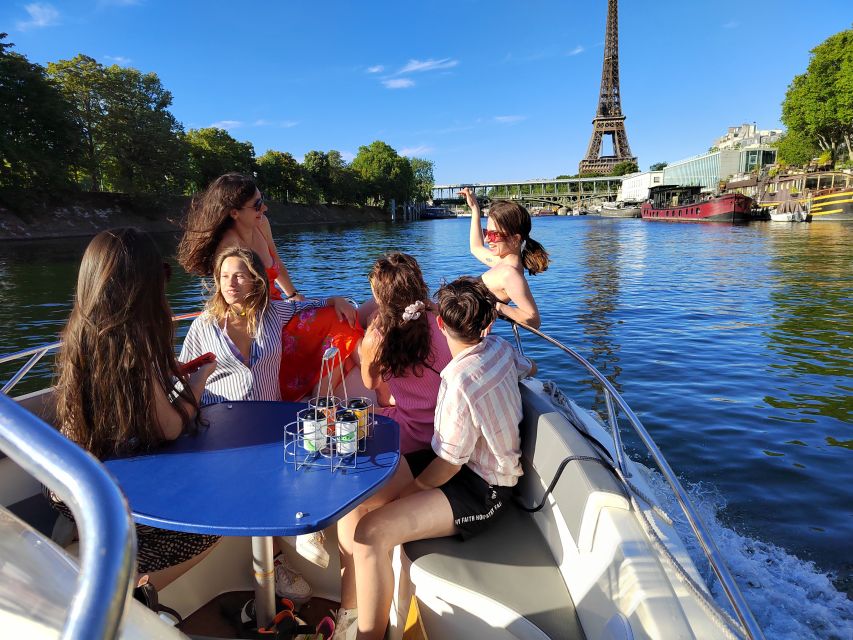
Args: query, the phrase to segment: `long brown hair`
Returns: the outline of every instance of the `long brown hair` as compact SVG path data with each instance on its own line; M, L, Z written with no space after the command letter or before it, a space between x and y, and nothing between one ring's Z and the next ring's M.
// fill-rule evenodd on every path
M394 252L376 260L369 276L379 307L371 325L381 337L381 343L376 353L374 362L383 378L400 377L410 370L417 376L422 375L424 365L431 366L431 333L427 314L430 308L429 291L417 260L413 257L404 253ZM403 315L406 307L421 301L425 306L417 319L404 320Z
M151 447L161 441L162 435L155 410L155 391L158 387L166 394L176 393L197 409L197 404L184 376L179 371L174 351L174 327L165 293L166 266L150 235L135 229L123 228L101 232L89 244L82 258L73 307L67 323L61 334L62 344L57 361L56 403L59 426L68 437L99 458ZM174 406L189 427L189 416L181 403ZM174 379L181 381L181 392L177 391Z
M242 304L247 320L247 333L254 338L257 334L257 329L263 313L269 302L269 282L261 258L253 251L238 247L230 247L219 254L215 260L213 290L206 304L206 311L218 322L223 321L229 312L229 306L222 295L220 277L222 266L225 260L230 257L237 257L245 264L252 277L253 289L246 297Z
M436 293L440 316L447 331L465 344L473 344L480 341L484 331L497 319L497 312L495 307L496 299L481 279L468 276L463 276L450 283L443 284Z
M526 208L516 202L499 200L493 202L489 209L489 217L493 219L499 230L510 235L519 234L523 243L521 254L522 263L531 276L546 271L550 261L549 255L541 244L530 237L532 225L531 217Z
M201 276L208 276L213 273L215 260L215 251L224 234L234 223L230 213L232 209L239 209L255 194L257 187L253 178L237 173L227 173L217 178L201 193L194 196L182 223L184 233L179 243L176 259L187 272Z

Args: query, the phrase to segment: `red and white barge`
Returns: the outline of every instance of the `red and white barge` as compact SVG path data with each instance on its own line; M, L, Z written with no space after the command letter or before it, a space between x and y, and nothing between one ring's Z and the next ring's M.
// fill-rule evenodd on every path
M717 196L702 196L700 186L686 186L661 185L651 188L649 199L641 206L641 218L652 220L685 221L743 222L750 220L753 201L750 197L737 193L729 193Z

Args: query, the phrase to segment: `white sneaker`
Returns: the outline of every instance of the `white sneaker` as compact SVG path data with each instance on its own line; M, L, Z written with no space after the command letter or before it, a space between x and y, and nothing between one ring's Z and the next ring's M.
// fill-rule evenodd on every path
M287 563L284 554L279 553L274 559L275 583L275 592L278 597L284 597L294 600L306 600L310 598L312 594L312 588L302 576L302 575L294 571Z
M324 569L328 567L330 559L329 554L325 547L325 534L321 531L309 534L296 536L296 550L299 555L316 565Z
M358 615L357 608L349 609L339 608L335 614L335 633L334 638L337 640L355 640L358 631L357 620Z

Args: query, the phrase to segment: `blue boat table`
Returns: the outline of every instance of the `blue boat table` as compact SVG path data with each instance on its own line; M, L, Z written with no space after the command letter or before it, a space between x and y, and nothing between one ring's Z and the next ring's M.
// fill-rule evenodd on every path
M393 420L377 414L373 437L367 440L366 451L358 453L355 466L336 468L314 466L297 468L292 461L284 462L285 425L295 421L297 411L308 406L302 403L245 401L220 403L202 408L202 417L209 425L201 427L197 435L185 435L152 451L134 456L107 460L105 464L126 495L136 522L165 529L194 533L252 537L255 572L256 608L259 626L268 624L275 610L272 536L286 536L310 533L327 527L378 490L393 474L399 462L399 427Z

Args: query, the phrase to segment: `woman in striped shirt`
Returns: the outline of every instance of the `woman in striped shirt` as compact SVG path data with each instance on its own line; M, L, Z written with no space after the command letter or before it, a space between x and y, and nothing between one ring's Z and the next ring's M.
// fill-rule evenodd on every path
M185 339L179 359L185 363L210 351L216 355L216 369L208 379L200 404L205 405L228 400L281 400L279 374L282 364L282 329L299 311L311 308L332 307L340 320L355 325L356 311L344 298L334 297L324 300L309 300L297 302L270 299L270 285L261 259L255 252L239 247L229 247L217 256L214 267L214 291L207 303L204 313L194 320ZM303 601L311 595L311 586L287 565L283 553L275 558L276 595ZM322 549L322 536L315 542L315 535L300 536L296 545Z
M344 298L334 297L324 300L309 300L297 302L270 299L269 284L262 261L256 253L240 247L230 247L217 256L214 268L214 290L203 313L194 320L184 341L179 360L186 362L208 352L216 354L217 367L209 379L200 403L205 405L228 400L280 400L279 369L282 364L282 329L298 311L310 308L333 307L339 318L344 319L352 326L355 322L355 310Z

